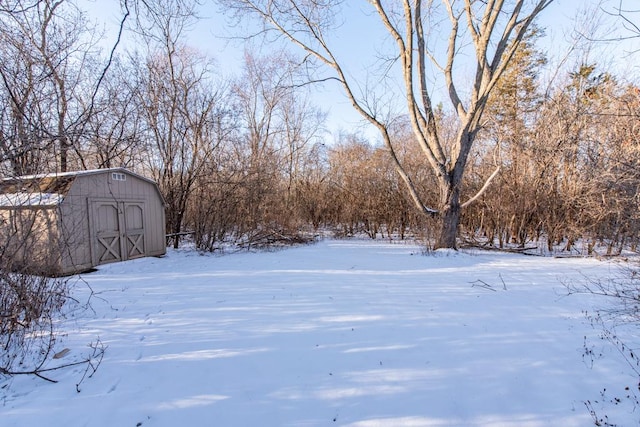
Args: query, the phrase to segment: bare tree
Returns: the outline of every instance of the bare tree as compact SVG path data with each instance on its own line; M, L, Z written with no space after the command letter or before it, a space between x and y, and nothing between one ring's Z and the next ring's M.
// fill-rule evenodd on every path
M6 164L6 173L20 175L37 171L44 159L42 154L50 145L48 136L49 122L48 108L51 101L49 95L48 72L32 40L40 34L46 33L46 29L38 30L36 35L26 25L38 26L32 15L37 15L45 2L41 1L34 4L24 5L22 1L14 1L0 11L0 74L2 85L2 105L0 147L2 151L0 159Z
M221 143L219 129L227 109L222 102L224 88L216 82L211 59L184 45L182 38L195 16L195 1L167 0L153 3L137 2L139 23L137 27L147 47L146 58L132 57L132 69L136 71L136 103L143 116L144 137L148 142L150 155L147 160L150 172L160 186L167 205L167 231L175 236L173 245L177 248L185 214L195 185L216 148Z
M300 90L292 91L283 103L280 113L280 117L284 128L283 139L281 144L285 159L281 168L287 182L287 200L292 203L296 183L302 178L304 166L307 157L317 144L321 143L327 114L311 102Z
M267 30L272 28L332 72L331 78L338 81L355 109L378 129L399 173L407 187L416 206L427 215L438 215L442 221L435 247L455 248L461 209L470 202L460 203L462 183L468 156L477 134L482 127L482 116L491 92L520 45L521 40L533 21L553 0L517 1L494 0L486 1L466 0L462 2L443 0L440 9L431 1L420 0L396 2L377 0L368 1L376 15L396 45L393 53L400 65L405 111L410 118L415 139L422 149L425 166L431 169L437 178L440 196L436 208L425 205L414 182L399 159L389 133L390 119L380 111L383 100L373 100L357 95L356 88L365 84L353 80L336 53L336 46L331 44L330 34L342 2L336 1L313 2L288 0L219 0L222 4L240 16L250 15L261 19ZM448 148L442 141L435 118L433 102L428 83L430 72L440 72L445 82L450 102L459 119L459 128L453 144ZM466 43L471 43L475 59L475 74L467 97L463 100L460 84L455 73L459 53ZM429 46L432 27L442 29L448 20L448 40L443 59L438 60L438 47Z
M144 127L143 112L136 101L139 90L135 77L136 73L132 64L126 61L115 60L109 73L103 79L100 90L96 95L93 101L92 113L87 118L83 131L79 137L83 143L75 150L84 168L106 168L122 166L132 168L136 165L144 164L144 160L148 154L144 136Z
M70 168L85 166L81 150L81 141L87 137L87 123L93 118L96 97L114 58L129 12L126 0L122 1L123 13L117 38L103 64L96 46L99 35L90 25L84 13L73 0L10 0L0 5L0 95L4 100L0 117L0 162L5 163L14 175L19 175L52 170L65 171Z
M262 56L246 51L242 72L232 87L237 112L241 121L241 129L238 133L236 144L246 162L246 217L248 227L255 229L260 223L270 222L264 212L271 212L271 222L285 228L293 222L292 210L295 204L294 188L305 152L319 139L325 117L317 108L311 105L306 95L306 88L296 87L295 80L299 65L284 51Z
M10 12L2 15L2 33L4 49L1 74L4 87L9 96L17 129L16 138L12 143L14 151L10 156L19 158L23 154L31 154L31 149L38 150L46 147L49 158L57 159L56 164L48 164L48 168L56 167L59 171L66 171L69 166L69 151L79 135L78 128L84 117L83 110L86 85L92 79L87 76L88 64L93 61L92 52L96 39L88 26L85 16L72 2L64 0L41 0L36 2L16 1Z

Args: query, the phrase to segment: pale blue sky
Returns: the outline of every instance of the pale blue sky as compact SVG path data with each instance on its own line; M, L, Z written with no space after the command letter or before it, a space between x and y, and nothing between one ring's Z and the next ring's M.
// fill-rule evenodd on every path
M378 20L371 12L371 7L363 0L356 2L352 0L347 3L347 14L344 25L333 35L338 55L344 58L349 73L363 83L377 53L385 47L385 33ZM188 35L187 43L216 58L221 74L228 76L239 74L244 47L239 41L231 41L224 38L238 34L238 29L227 27L225 18L220 15L218 7L211 1L206 1L199 13L203 18ZM590 32L588 21L592 14L578 13L600 3L610 10L619 4L619 0L556 0L541 16L540 25L546 28L547 35L542 41L551 63L558 63L567 53L570 39L574 32L576 15L587 22L586 32ZM377 138L377 134L363 126L363 120L353 109L336 84L315 88L313 98L320 107L329 112L329 127L334 131L341 129L364 132L371 138ZM589 52L586 59L603 63L616 62L621 74L637 79L640 73L636 60L639 54L631 57L624 54L625 49L633 49L634 43L609 43ZM80 8L85 3L95 19L113 27L119 21L118 0L79 0ZM442 85L434 76L432 87L436 99L440 96ZM473 67L460 61L460 73L471 72ZM583 59L575 56L569 63L574 63ZM606 25L599 30L606 31Z

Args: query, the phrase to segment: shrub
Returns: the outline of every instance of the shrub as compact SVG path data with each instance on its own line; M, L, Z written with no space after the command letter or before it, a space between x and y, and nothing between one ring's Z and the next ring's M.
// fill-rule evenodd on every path
M8 375L30 371L35 374L39 372L45 362L51 354L55 340L54 322L61 314L69 293L68 280L63 278L52 278L5 270L0 270L0 374Z

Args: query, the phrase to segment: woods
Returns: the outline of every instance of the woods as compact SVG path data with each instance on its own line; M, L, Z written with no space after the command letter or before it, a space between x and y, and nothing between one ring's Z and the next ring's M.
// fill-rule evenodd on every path
M618 279L610 268L616 263L634 264L640 238L640 79L635 42L640 38L640 13L623 0L584 1L591 9L578 13L576 5L555 9L553 0L216 0L0 0L0 372L3 408L34 393L10 391L15 376L35 376L55 384L58 370L73 368L77 394L97 371L109 346L120 359L109 357L110 372L93 397L143 395L149 390L176 389L147 385L198 360L208 364L194 370L182 395L165 396L151 406L162 411L256 400L243 389L212 393L223 381L202 381L202 373L230 372L219 361L254 354L257 359L238 371L241 378L271 356L279 363L303 344L325 363L324 349L336 348L340 359L357 358L344 366L343 378L350 378L365 353L371 359L363 378L389 372L388 385L372 391L386 402L391 394L412 396L420 412L426 399L398 385L432 363L425 356L425 323L441 336L453 397L469 384L489 384L496 396L475 389L469 396L488 396L502 408L519 407L523 394L503 392L502 383L514 385L513 350L534 356L520 371L536 381L517 382L527 391L537 384L541 395L558 402L574 393L550 389L546 376L557 378L556 348L580 365L572 379L593 380L580 369L603 357L589 341L596 325L632 369L634 385L640 372L636 351L617 331L620 324L638 325L638 269L629 267ZM476 366L495 367L496 354L509 354L501 384L473 380L457 367L472 366L476 344L494 344ZM602 309L585 299L573 308L592 322L586 333L569 325L563 293L619 299L620 308ZM119 388L111 372L151 362L153 380ZM355 388L335 389L333 371L322 368L317 396L361 397ZM506 413L508 421L558 422L535 400L520 418ZM624 378L624 391L600 397L604 403L639 406L640 400ZM276 254L269 250L232 257L208 257L204 252L250 252L323 239L327 241ZM610 425L605 408L576 388L595 425ZM445 396L464 426L498 419L483 410L474 423L455 399ZM415 367L398 376L386 361L413 354ZM369 332L346 346L342 330L356 337L368 322L378 332L381 346L373 346ZM541 255L547 259L475 250L468 256L454 251L467 247ZM279 389L253 395L299 398L276 380ZM270 341L282 333L293 338L274 353ZM413 330L395 345L388 338L409 325ZM368 243L366 239L407 240L410 244ZM137 426L153 418L135 408ZM287 362L273 372L279 381L291 366ZM442 378L442 366L420 379ZM502 405L506 393L515 397L516 406ZM295 314L268 326L293 306ZM372 382L356 379L357 387L369 390ZM403 311L411 315L385 330ZM566 408L575 419L577 397ZM240 324L226 344L220 337ZM496 314L494 323L482 325L487 313ZM35 415L17 406L16 417ZM327 419L338 420L333 402ZM349 112L361 121L346 125ZM577 18L558 17L569 9ZM610 265L599 260L620 255ZM208 387L197 395L193 384ZM239 410L228 410L236 423ZM448 359L462 348L458 361ZM435 393L443 397L440 380Z
M214 5L187 0L153 2L121 0L116 37L106 37L88 16L81 1L64 0L12 1L0 7L0 78L0 169L3 177L121 166L157 180L166 202L167 231L176 247L188 232L199 250L215 251L230 243L247 246L293 241L327 231L340 236L365 234L373 238L420 237L431 248L467 245L613 255L638 245L638 147L640 143L640 89L634 76L589 52L592 47L569 50L564 63L551 62L543 43L546 29L539 20L552 1L430 2L372 2L361 5L382 35L381 55L364 77L354 72L333 37L347 11L341 2L264 2L224 0L227 13L257 13L264 24L241 34L242 63L231 66L203 52L190 42L189 33L203 9ZM314 100L314 86L335 84L375 132L331 128L328 106ZM634 14L616 10L625 18L615 22L633 35ZM257 34L268 34L272 48L259 48Z

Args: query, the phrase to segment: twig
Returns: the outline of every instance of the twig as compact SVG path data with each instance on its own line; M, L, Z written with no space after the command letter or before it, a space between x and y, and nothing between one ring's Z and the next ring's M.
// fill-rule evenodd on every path
M477 281L471 282L473 287L477 286L485 289L490 290L494 292L497 292L497 290L492 287L492 286L483 281L479 279Z
M507 290L507 287L505 282L501 275L501 273L499 273L499 276L503 284L503 289L506 290Z
M87 373L91 367L92 371L87 378L90 378L94 375L101 363L106 349L100 340L99 337L95 345L91 344L90 346L92 347L94 351L91 358L87 359L87 366L80 381L76 385L76 391L80 394L80 385L84 380L87 376ZM97 358L97 364L94 366L92 362L93 358Z
M90 357L80 361L68 363L48 368L39 368L31 370L19 371L13 371L0 367L0 374L9 376L22 375L34 375L45 380L56 384L58 381L48 378L43 375L44 372L50 372L83 364L87 364L87 369L80 382L76 386L78 387L79 385L84 379L89 368L93 368L92 373L88 376L90 377L95 373L101 362L106 348L99 339L94 346L93 342L90 346L94 351ZM97 364L94 368L92 361L95 359L99 360Z

